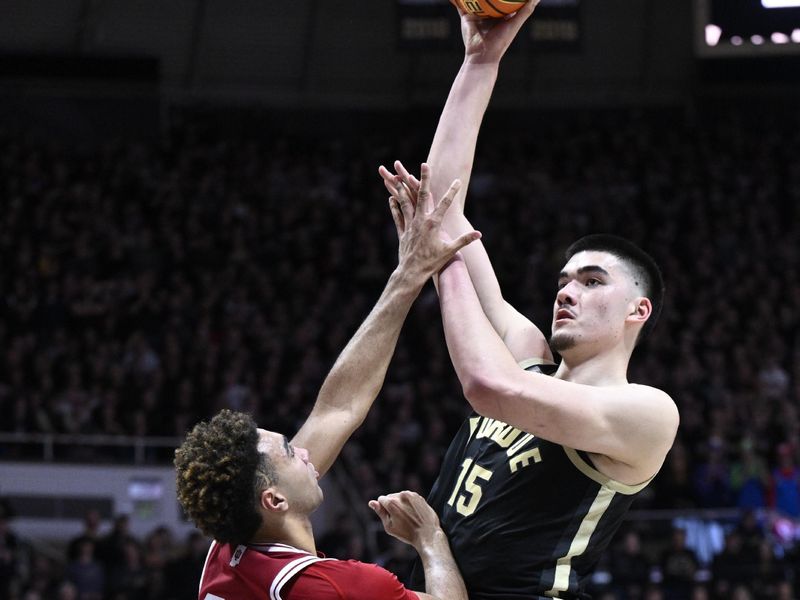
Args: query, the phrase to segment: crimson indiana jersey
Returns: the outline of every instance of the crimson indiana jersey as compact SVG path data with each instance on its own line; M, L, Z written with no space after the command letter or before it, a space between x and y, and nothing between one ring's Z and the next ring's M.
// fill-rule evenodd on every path
M588 577L618 528L635 497L650 482L629 486L608 478L596 470L585 453L547 441L502 422L473 413L463 424L445 455L441 470L428 499L439 517L464 580L471 600L514 600L587 599L584 589ZM418 561L412 574L412 585L418 589L425 579Z
M418 596L404 587L394 575L376 565L349 560L344 561L317 556L284 544L229 545L212 542L201 577L199 600L418 600Z

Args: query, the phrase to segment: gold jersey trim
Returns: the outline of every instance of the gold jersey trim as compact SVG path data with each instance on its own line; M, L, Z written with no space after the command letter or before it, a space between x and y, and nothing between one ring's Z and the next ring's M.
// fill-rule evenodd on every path
M596 482L616 492L626 495L632 495L637 493L643 489L652 481L652 477L641 483L636 485L627 485L612 479L597 470L583 459L575 449L562 446L567 456L576 468L582 473Z
M603 486L598 492L590 508L581 523L573 539L566 555L558 560L555 571L553 587L545 593L548 597L557 598L559 593L569 589L572 567L571 563L572 559L583 554L587 548L591 537L603 516L609 507L617 491L607 486Z

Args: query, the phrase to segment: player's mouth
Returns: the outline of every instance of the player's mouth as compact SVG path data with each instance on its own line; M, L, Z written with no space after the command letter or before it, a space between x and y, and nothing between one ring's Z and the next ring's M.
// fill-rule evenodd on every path
M565 321L570 320L574 320L575 316L568 310L562 308L557 311L555 317L555 321L556 323Z

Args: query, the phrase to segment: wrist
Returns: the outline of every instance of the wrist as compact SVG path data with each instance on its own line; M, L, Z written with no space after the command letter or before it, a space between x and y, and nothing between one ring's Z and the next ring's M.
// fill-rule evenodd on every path
M416 541L415 548L422 559L431 555L439 555L444 547L449 549L449 542L445 533L439 526L435 529L427 533L424 537L422 536Z
M466 54L462 66L462 70L466 72L492 76L496 78L499 71L500 62L500 58L493 57L480 54Z
M466 264L463 257L459 251L443 266L435 276L438 279L443 273L448 272L452 272L457 271L460 269L466 269Z
M401 262L395 269L390 276L389 283L392 284L401 291L416 296L422 288L429 278L429 274L417 269L410 265Z

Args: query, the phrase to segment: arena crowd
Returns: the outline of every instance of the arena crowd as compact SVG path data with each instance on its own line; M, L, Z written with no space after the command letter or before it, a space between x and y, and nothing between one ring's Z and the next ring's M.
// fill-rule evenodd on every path
M408 165L421 161L433 128L404 123L382 137L378 128L341 135L290 136L268 129L233 135L199 117L186 117L158 142L119 141L81 147L0 131L0 291L0 431L181 437L194 423L226 407L251 412L263 427L292 434L307 414L326 372L370 308L396 261L396 236L376 167L399 157ZM564 248L582 234L601 231L624 235L647 249L661 263L669 289L663 319L633 361L629 380L658 386L676 399L682 415L678 438L661 472L635 509L739 508L743 516L725 530L724 548L710 556L697 555L680 526L660 535L632 522L602 564L594 595L603 600L797 598L800 558L792 531L800 531L800 168L800 124L794 112L729 110L695 112L664 110L542 115L519 128L487 127L481 140L466 210L488 248L507 298L547 331ZM448 441L468 409L446 353L434 289L426 288L409 316L384 388L367 420L346 448L341 464L361 501L398 489L429 491ZM163 527L142 540L125 533L125 516L69 545L61 562L31 551L13 532L13 510L6 506L0 521L0 599L192 599L207 541L198 536L176 541ZM373 553L353 515L342 515L319 546L328 555L381 562L403 577L411 556L384 538ZM125 456L76 447L56 457L60 460L125 460ZM0 446L0 460L30 460L24 447ZM169 453L152 452L149 462L169 462Z

